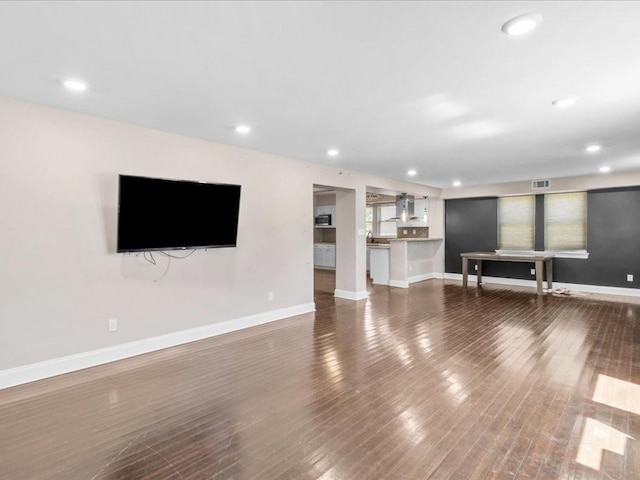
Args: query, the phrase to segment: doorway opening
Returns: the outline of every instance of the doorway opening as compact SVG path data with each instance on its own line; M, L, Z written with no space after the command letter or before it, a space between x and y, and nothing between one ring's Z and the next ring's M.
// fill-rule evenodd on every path
M336 188L327 186L313 185L313 219L314 223L313 242L313 279L314 299L317 309L334 304L334 294L336 287L336 271L338 267L336 263L337 237L337 223Z

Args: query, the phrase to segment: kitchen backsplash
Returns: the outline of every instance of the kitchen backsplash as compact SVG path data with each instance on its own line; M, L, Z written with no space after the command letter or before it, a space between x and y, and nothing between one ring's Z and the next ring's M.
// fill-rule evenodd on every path
M428 238L429 227L397 227L397 238Z
M382 237L383 238L377 237L369 239L368 238L368 242L369 244L373 243L378 244L389 244L390 242L390 238L386 238Z
M397 227L397 238L428 238L429 227ZM336 243L336 228L314 228L314 243ZM389 239L376 237L375 239L375 243L389 243ZM371 243L370 239L367 243Z
M314 228L314 243L336 243L336 228Z

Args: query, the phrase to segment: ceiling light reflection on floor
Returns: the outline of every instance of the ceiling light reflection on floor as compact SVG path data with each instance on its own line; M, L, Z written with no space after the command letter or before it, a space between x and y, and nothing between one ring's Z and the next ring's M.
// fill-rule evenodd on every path
M379 344L378 339L378 332L374 321L371 315L365 315L364 324L364 328L365 336L367 343L367 349L374 349L378 348Z
M468 394L465 390L465 385L457 374L447 369L442 372L443 374L443 378L451 383L447 389L447 393L449 393L457 404L460 404L464 402L468 396Z
M332 348L324 352L323 357L323 365L326 371L327 375L331 381L333 386L337 388L341 388L343 380L343 374L339 357L337 352L335 348Z
M427 437L419 421L417 416L411 407L405 410L400 414L400 418L407 433L409 439L414 445L418 445Z
M425 354L431 355L432 353L432 348L430 340L426 337L424 337L419 340L419 345L422 350Z

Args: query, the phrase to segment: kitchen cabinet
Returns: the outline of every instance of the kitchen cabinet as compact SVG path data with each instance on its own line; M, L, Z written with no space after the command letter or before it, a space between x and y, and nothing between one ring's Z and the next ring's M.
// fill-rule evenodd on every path
M336 250L335 245L325 245L325 266L333 268L337 267L336 266Z
M389 285L390 281L390 248L388 247L378 247L370 248L370 277L373 284L382 285Z
M335 268L336 264L336 250L334 244L314 244L314 266L318 267L329 268Z
M314 266L320 266L322 265L324 261L322 245L316 244L314 246Z

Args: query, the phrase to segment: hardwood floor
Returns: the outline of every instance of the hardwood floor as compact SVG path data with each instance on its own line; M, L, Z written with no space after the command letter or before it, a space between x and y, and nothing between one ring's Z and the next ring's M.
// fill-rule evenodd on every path
M640 479L640 340L639 303L592 297L537 296L535 291L494 286L465 290L458 284L433 280L412 285L408 290L369 285L370 300L357 302L335 299L330 293L331 273L319 272L316 312L0 392L0 479L238 479L472 479L495 478L542 479Z

